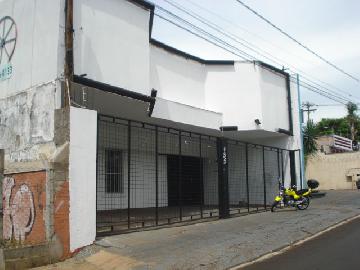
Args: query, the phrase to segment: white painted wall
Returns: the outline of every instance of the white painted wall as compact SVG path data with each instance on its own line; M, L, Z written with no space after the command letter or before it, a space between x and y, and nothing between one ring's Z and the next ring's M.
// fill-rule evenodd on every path
M155 107L152 116L154 118L164 119L180 123L187 124L195 126L208 128L217 130L222 124L222 114L194 107L176 102L174 102L157 97Z
M299 104L297 92L297 84L292 82L290 85L291 99L291 103L293 122L293 136L282 135L282 136L264 138L251 140L251 142L256 143L277 147L284 149L296 150L301 148L300 122L299 115ZM290 185L290 162L288 154L284 154L284 160L285 166L284 165L285 178L286 185ZM298 186L300 187L300 163L298 155L296 153L296 170L298 182Z
M97 112L89 110L71 107L70 112L70 145L69 168L70 211L69 217L70 233L70 250L75 251L76 249L93 243L96 235L96 153L97 131Z
M273 131L277 131L278 128L289 130L290 127L289 122L288 99L288 95L286 87L286 80L285 76L266 69L261 67L260 72L260 84L261 94L262 116L262 128L266 130ZM297 98L297 94L294 92L294 98Z
M161 48L152 45L150 52L151 66L150 70L151 74L150 81L151 88L158 90L158 96L164 99L200 108L205 108L205 91L206 69L204 65L192 60L185 59L185 58L168 52Z
M221 112L223 115L223 126L238 126L239 130L253 130L257 128L254 122L255 119L262 119L261 95L259 85L259 67L251 63L235 63L235 66L208 66L207 78L205 83L206 93L206 108L210 110Z
M289 130L288 102L285 77L283 75L269 71L250 62L236 62L235 65L206 65L175 55L155 46L151 46L151 69L150 86L158 91L158 97L171 101L188 105L202 109L222 113L222 125L227 126L238 126L239 130L252 130L261 129L273 132L277 132L279 128ZM257 126L253 120L259 119L262 124Z
M0 81L0 99L11 96L24 90L32 88L37 85L53 81L59 77L62 71L60 67L63 67L63 58L61 53L63 41L63 30L61 26L63 14L63 0L54 0L50 1L46 0L8 0L6 1L0 1L0 19L5 16L11 16L15 21L17 29L17 41L15 51L11 61L13 68L13 74L11 78L5 81Z
M88 78L145 94L150 94L149 79L149 24L150 12L142 8L127 1L121 0L109 0L105 1L91 0L78 0L74 2L74 48L75 74L86 74Z

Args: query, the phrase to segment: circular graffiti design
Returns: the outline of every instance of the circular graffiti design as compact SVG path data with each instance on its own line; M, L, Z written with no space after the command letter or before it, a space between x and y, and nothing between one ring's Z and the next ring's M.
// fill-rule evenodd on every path
M0 64L4 64L10 62L14 53L16 45L17 37L17 28L14 20L9 16L6 16L0 19Z

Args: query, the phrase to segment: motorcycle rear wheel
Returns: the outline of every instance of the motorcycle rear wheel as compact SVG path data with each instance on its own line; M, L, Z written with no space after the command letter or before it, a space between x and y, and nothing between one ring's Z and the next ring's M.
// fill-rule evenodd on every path
M271 212L274 212L276 208L278 208L280 206L280 202L278 201L274 201L271 207Z
M310 201L311 200L307 197L304 197L303 202L301 204L297 204L296 207L300 210L305 210L309 207Z

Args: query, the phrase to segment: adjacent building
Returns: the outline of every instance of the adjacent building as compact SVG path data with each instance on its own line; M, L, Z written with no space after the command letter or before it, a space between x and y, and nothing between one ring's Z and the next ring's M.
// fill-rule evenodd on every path
M3 236L6 241L15 241L19 246L36 245L48 247L53 258L65 258L95 240L96 235L101 235L208 218L225 218L233 215L267 210L278 190L278 180L302 187L299 111L297 87L288 73L262 62L230 61L202 59L172 47L152 38L154 6L146 1L136 0L53 0L9 0L0 2L0 34L1 66L0 97L0 148L4 158L3 203Z

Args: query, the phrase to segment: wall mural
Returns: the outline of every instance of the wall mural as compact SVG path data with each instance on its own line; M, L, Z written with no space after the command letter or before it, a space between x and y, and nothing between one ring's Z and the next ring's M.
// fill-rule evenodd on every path
M11 64L11 60L14 54L16 46L17 38L17 29L15 21L10 16L6 16L0 19L0 81L8 79L12 76L13 68Z
M11 201L11 196L12 190L15 184L14 179L10 177L6 177L4 181L4 189L3 189L5 198L4 211L4 239L14 239L21 242L25 241L25 234L30 232L32 228L34 223L35 215L34 202L32 193L30 189L26 184L22 184Z
M27 242L40 242L44 240L43 210L43 205L45 200L44 183L44 179L40 179L35 176L43 176L37 172L38 173L19 174L5 177L3 184L3 236L4 240L15 240L22 243Z

